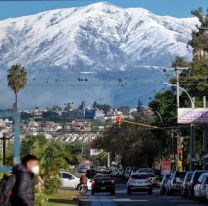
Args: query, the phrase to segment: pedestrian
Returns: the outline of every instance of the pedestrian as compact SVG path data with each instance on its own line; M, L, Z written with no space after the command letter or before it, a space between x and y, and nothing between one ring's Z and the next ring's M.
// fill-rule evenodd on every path
M15 175L16 181L15 179L15 184L12 190L11 198L10 198L12 206L34 206L34 178L39 172L38 158L36 156L32 155L29 154L22 159L22 164L17 165L13 167L13 174Z

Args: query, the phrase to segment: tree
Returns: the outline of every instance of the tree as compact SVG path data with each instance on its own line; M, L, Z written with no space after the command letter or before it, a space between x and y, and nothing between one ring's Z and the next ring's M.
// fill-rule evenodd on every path
M94 101L93 106L92 105L93 109L97 109L98 105L97 101Z
M62 108L60 106L56 105L52 107L52 111L58 112L62 111Z
M186 67L190 66L190 62L188 62L183 58L185 57L176 56L176 57L172 62L172 67Z
M85 110L86 106L86 102L84 101L83 100L79 106L78 105L78 110L82 110L81 111Z
M15 105L14 110L17 111L18 105L17 107L18 98L18 94L22 88L23 89L26 86L27 82L27 72L25 68L19 64L15 64L17 65L12 65L10 69L9 68L7 77L8 83L8 85L13 91L15 95Z
M197 26L197 30L194 30L192 33L192 38L188 43L193 49L193 61L198 61L202 59L208 59L208 9L205 13L202 8L199 8L192 11L192 15L193 15L198 18L199 22L200 22L200 26Z

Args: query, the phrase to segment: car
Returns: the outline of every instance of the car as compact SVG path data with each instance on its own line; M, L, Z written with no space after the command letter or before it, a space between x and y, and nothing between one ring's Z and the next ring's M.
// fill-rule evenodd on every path
M194 197L194 186L196 185L197 181L201 174L208 172L204 170L197 170L195 171L194 172L190 181L188 184L188 195L187 195L189 199L193 199Z
M205 191L205 202L208 203L208 178L206 178L206 179L205 183L206 181L205 186L206 184Z
M166 194L167 186L168 179L170 178L171 174L165 174L162 179L160 186L160 194Z
M197 182L194 187L194 200L200 199L201 201L205 200L206 194L206 185L208 178L208 173L202 173L198 179Z
M110 192L113 196L115 193L115 181L111 175L102 174L98 174L97 176L96 174L92 181L91 190L91 194L93 195L97 192Z
M145 192L145 191L149 193L151 196L152 192L152 184L149 176L148 173L139 173L135 174L135 173L131 175L127 183L127 194L129 195L133 192L138 192L140 191Z
M60 175L62 186L62 188L73 188L79 190L80 186L81 186L80 179L80 178L72 174L67 172L62 171L61 170ZM91 190L91 184L92 180L90 179L88 179L87 182L87 189L90 190Z
M167 184L167 189L166 194L168 194L172 195L176 192L181 192L181 186L183 181L186 174L186 172L183 172L175 171L171 176L168 181Z
M157 178L155 174L155 173L150 172L149 174L149 172L147 173L149 176L149 178L153 186L156 186L157 182Z
M88 179L93 179L93 177L97 174L95 169L89 169L86 171L86 175Z
M139 171L137 172L142 173L154 173L154 170L151 168L141 168L137 170Z
M74 175L67 172L60 172L60 176L62 184L62 187L65 188L72 188L76 189L80 182L80 178L79 178Z
M184 178L184 180L181 186L181 196L183 197L187 197L188 191L188 185L192 177L193 173L194 172L187 172Z

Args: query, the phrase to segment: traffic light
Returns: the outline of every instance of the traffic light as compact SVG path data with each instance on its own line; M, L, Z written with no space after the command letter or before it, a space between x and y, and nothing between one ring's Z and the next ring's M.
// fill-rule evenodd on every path
M120 127L121 121L121 116L117 116L116 119L116 123L118 127Z

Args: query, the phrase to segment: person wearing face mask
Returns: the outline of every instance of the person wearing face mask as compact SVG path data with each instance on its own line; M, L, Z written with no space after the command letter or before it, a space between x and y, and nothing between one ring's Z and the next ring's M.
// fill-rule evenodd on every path
M12 190L11 199L10 197L11 205L12 206L34 206L34 176L39 174L39 170L38 159L36 156L32 155L26 155L22 160L22 164L17 165L13 167L13 173L15 176L15 180L16 178L15 184Z

